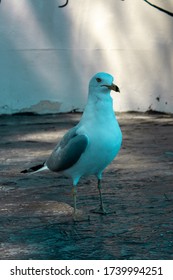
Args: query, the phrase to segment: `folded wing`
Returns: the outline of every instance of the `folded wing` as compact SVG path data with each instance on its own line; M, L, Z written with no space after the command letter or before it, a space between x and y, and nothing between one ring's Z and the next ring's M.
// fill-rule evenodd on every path
M50 156L46 162L46 166L51 170L55 172L62 171L67 169L73 166L80 158L82 154L86 149L89 141L87 136L86 135L82 135L77 133L77 127L74 127L67 132L62 139L55 148Z

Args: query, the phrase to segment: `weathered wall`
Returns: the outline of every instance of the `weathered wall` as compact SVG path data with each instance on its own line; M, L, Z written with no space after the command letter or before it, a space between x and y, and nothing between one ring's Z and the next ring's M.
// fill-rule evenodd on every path
M173 113L173 96L172 92L173 84L173 55L172 51L173 45L173 18L149 5L143 0L69 0L69 4L63 8L57 7L65 2L65 0L2 0L0 6L0 114L31 111L39 113L51 113L69 111L77 108L82 110L86 102L88 82L91 76L97 72L104 71L111 73L114 77L121 90L121 94L115 96L115 110L120 111L134 110L145 111L149 109ZM152 0L153 3L173 12L171 0Z

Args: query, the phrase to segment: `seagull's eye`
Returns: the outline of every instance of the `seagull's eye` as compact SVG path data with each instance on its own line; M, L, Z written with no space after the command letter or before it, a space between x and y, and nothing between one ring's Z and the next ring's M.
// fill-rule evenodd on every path
M96 78L96 80L99 84L102 80L100 78Z

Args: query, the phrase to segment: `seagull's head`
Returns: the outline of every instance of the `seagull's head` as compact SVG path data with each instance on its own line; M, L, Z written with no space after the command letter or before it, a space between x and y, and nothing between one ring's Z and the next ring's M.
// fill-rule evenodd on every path
M116 92L120 92L118 86L113 83L113 78L110 74L102 72L99 72L91 78L89 85L89 93L93 95L96 94L97 96L100 95L110 94L111 89L112 90Z

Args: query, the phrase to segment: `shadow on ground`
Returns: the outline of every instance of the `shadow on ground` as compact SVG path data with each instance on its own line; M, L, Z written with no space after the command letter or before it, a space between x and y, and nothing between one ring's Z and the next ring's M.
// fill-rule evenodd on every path
M0 151L1 155L0 174L0 259L143 259L173 259L173 190L172 186L173 178L173 117L168 115L128 114L119 114L118 118L123 132L123 147L118 157L106 170L103 182L103 193L105 205L117 213L104 216L89 212L99 204L95 177L82 179L78 188L78 207L83 213L83 218L91 217L75 223L72 218L72 201L70 179L50 172L29 176L20 174L20 170L28 167L33 164L41 163L50 153L58 139L68 129L76 124L80 118L80 114L61 114L53 116L0 116Z

